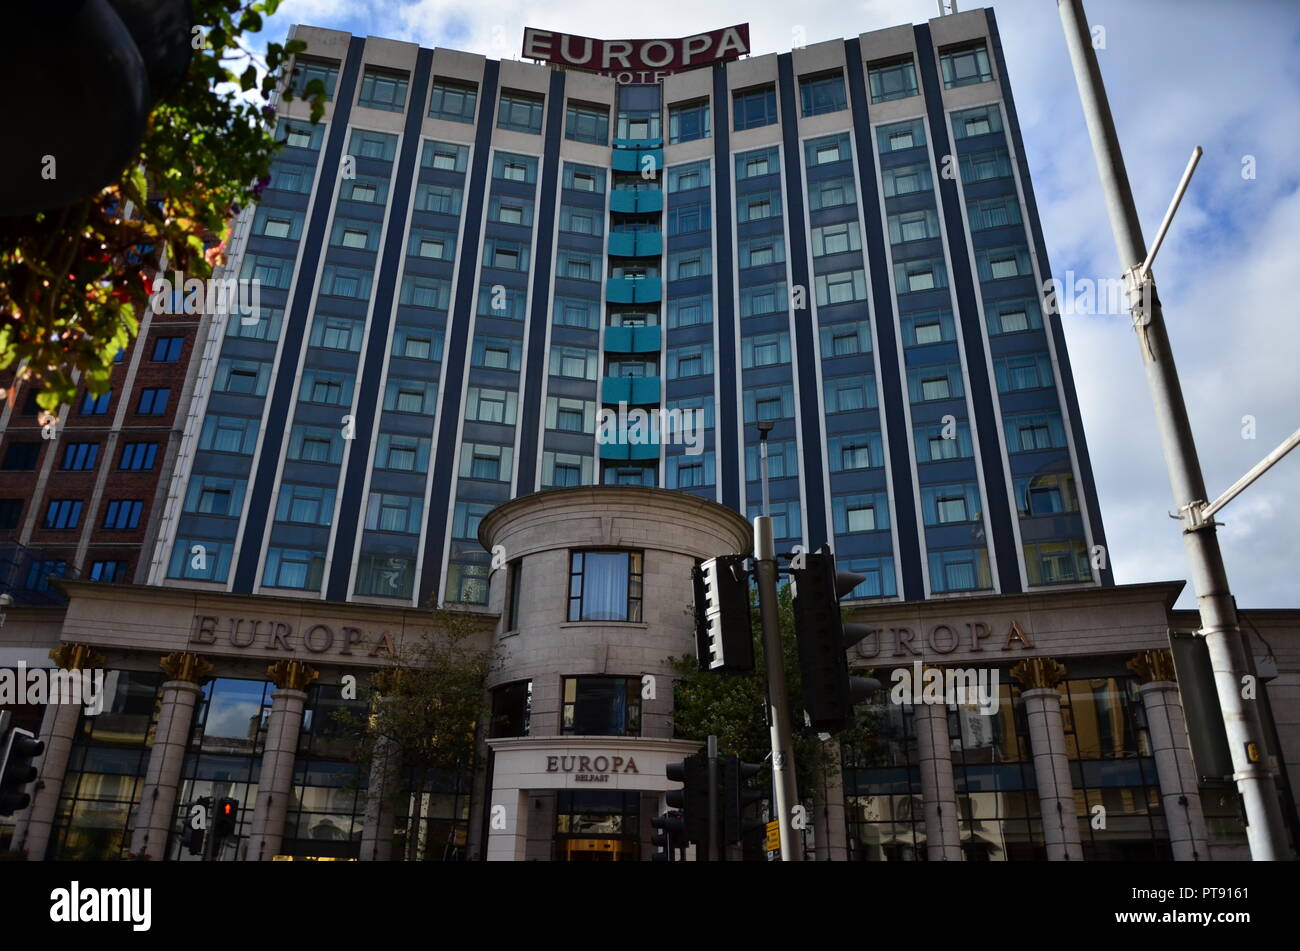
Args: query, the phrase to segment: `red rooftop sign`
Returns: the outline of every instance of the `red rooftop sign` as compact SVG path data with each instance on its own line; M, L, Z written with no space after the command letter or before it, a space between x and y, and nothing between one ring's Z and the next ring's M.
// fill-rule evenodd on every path
M561 66L615 75L624 82L623 73L658 73L656 81L664 75L677 71L703 67L749 54L749 24L735 26L677 39L623 40L603 40L529 28L524 31L523 57Z

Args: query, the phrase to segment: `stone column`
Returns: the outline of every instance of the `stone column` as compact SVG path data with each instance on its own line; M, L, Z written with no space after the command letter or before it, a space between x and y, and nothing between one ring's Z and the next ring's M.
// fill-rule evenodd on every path
M175 652L162 657L160 665L170 678L162 685L160 710L132 838L131 851L136 855L147 854L154 859L165 859L169 834L176 818L177 791L196 704L201 693L200 684L211 676L214 667L207 660L193 653Z
M1146 682L1139 689L1146 715L1148 732L1155 761L1173 857L1177 861L1209 861L1208 839L1199 791L1198 777L1193 762L1171 651L1163 649L1145 651L1129 660L1126 666Z
M961 861L963 857L960 836L959 815L953 774L947 703L922 703L913 705L927 844L927 860L932 861Z
M45 709L39 737L45 745L44 753L33 761L39 772L31 787L32 802L29 808L19 813L12 842L14 850L26 852L29 860L41 861L45 858L60 798L73 741L83 709L80 705L66 703L49 703ZM104 667L104 656L88 645L66 643L50 650L49 656L62 670L77 671ZM112 704L112 698L106 696L103 701L105 708Z
M384 698L380 697L371 721L374 732L373 753L366 794L366 805L360 855L362 861L392 861L394 822L393 798L399 791L400 773L399 753L391 737L383 731L383 718Z
M1066 677L1066 668L1053 659L1040 657L1023 660L1010 669L1011 675L1022 685L1021 697L1026 709L1047 858L1054 861L1081 861L1083 857L1078 822L1060 707L1060 695L1056 685Z
M833 737L822 744L827 761L819 781L819 798L814 815L815 843L815 861L848 861L847 837L843 781L839 741Z
M269 679L279 688L273 692L259 781L256 806L252 821L250 839L245 859L252 861L271 860L279 851L283 839L284 825L292 784L296 751L302 722L307 687L320 675L315 669L299 661L281 660L267 667Z
M487 848L487 861L525 861L527 856L528 832L527 825L530 814L527 790L505 788L492 790L490 802L489 833Z

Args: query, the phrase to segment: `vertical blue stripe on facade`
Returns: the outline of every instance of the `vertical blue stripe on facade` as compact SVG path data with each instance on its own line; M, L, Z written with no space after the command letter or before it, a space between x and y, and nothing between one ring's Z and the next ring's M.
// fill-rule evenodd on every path
M457 434L461 411L461 392L469 358L468 332L477 298L475 277L481 241L481 227L490 161L490 149L496 105L496 94L500 63L489 59L485 64L479 95L479 115L475 132L474 157L464 207L465 224L460 252L455 299L448 318L447 344L444 350L446 373L434 450L434 473L426 521L419 603L426 604L437 591L442 573L442 548L446 534L446 513L450 497L453 466L458 453Z
M550 309L550 286L556 211L562 161L560 155L566 112L564 96L565 72L555 69L550 75L547 120L544 136L544 155L541 173L541 195L535 223L536 253L533 265L533 295L530 317L528 350L525 357L521 399L521 430L516 496L534 492L537 467L539 428L541 418L548 317Z
M956 181L940 174L938 184L950 254L951 284L955 292L970 384L968 396L972 413L976 421L991 535L990 544L997 565L1001 593L1019 593L1022 589L1020 571L998 427L985 355L983 336ZM928 25L914 26L918 58L918 69L931 130L932 145L942 173L944 157L952 155L952 167L956 167L955 154L951 149L946 117L938 84L940 80Z
M715 436L717 448L722 458L722 503L744 514L739 455L740 448L736 441L739 408L736 394L737 376L735 346L735 295L732 281L733 267L731 185L731 161L729 152L730 104L725 65L717 65L713 72L714 135L715 149L713 196L714 206L714 232L716 251L715 271L718 276L715 306L718 340L717 364L719 403L717 407Z
M262 531L270 518L270 505L281 453L289 433L287 424L293 406L296 369L307 338L306 329L312 292L317 279L340 161L345 146L347 130L365 43L364 38L352 36L334 97L334 111L316 188L316 196L303 244L302 254L295 281L292 307L282 329L283 348L279 356L275 386L268 398L268 430L274 430L276 438L266 433L246 508L244 538L238 553L232 589L235 593L251 593L256 583L257 566L262 550ZM256 540L250 540L249 531L256 532Z
M370 453L379 413L378 399L382 373L378 372L388 348L390 321L397 275L401 265L407 222L407 211L419 154L420 137L432 65L433 50L421 48L419 52L411 89L412 96L403 132L402 148L389 204L389 215L384 243L384 255L378 270L372 316L365 350L371 371L362 374L354 415L355 432L344 476L340 513L326 595L329 600L346 601L353 559L352 555L366 500L362 496Z
M903 600L924 600L924 586L911 465L911 435L906 426L906 408L901 383L896 328L894 322L883 223L880 216L879 184L875 173L874 152L859 38L845 40L850 99L862 194L861 201L864 229L864 239L875 318L875 331L881 374L883 416L887 423L895 525L899 549Z
M1097 493L1060 316L1043 312L1043 319L1049 330L1057 358L1081 482L1082 496L1087 500L1089 524L1094 545L1107 546ZM985 13L1001 91L1004 100L1008 134L1014 147L1028 216L1027 220L1043 280L1052 276L1032 185L1027 157L1015 108L999 33L993 9L986 9ZM1108 548L1105 566L1100 572L1101 583L1108 585L1115 583Z
M809 269L798 121L799 109L793 71L792 53L778 54L779 104L783 139L786 191L786 221L789 232L788 257L793 286L804 289L804 307L793 311L795 330L795 346L800 394L800 424L805 470L803 492L807 514L806 536L813 550L827 542L827 525L823 475L825 462L822 449L819 388L815 385L818 373L812 315L813 290Z

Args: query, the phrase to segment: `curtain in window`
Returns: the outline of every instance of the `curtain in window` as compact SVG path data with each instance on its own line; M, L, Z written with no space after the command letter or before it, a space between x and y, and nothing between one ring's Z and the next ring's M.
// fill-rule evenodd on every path
M628 588L629 574L627 553L584 553L583 558L583 579L582 620L627 620Z

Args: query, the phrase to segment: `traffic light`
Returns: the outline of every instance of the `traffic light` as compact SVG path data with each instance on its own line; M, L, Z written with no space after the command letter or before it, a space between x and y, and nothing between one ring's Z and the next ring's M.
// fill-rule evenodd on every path
M803 568L792 568L794 619L799 652L803 701L810 726L820 731L834 733L846 728L853 721L853 706L881 686L876 680L849 676L846 651L870 631L869 626L843 623L838 601L866 578L851 572L836 572L834 556L825 544L818 552L803 555Z
M674 862L674 850L679 842L684 842L684 821L678 812L671 810L651 819L651 824L657 831L651 838L652 843L659 849L651 859L656 862Z
M223 798L217 801L216 813L212 821L212 833L215 837L214 845L215 851L219 853L226 838L235 832L239 808L239 801L231 798Z
M708 759L702 751L678 763L669 764L666 769L667 778L671 781L683 783L683 789L670 791L665 795L668 807L681 811L679 844L694 843L704 851L708 851L709 810Z
M765 795L764 789L747 787L746 783L762 769L761 765L742 762L736 755L723 757L722 767L723 775L721 807L725 844L739 844L745 835L765 825L761 820L744 818L744 812L747 806L763 799Z
M693 569L698 663L701 670L724 670L746 672L754 670L754 656L748 573L744 567L745 555L721 555L708 560Z
M9 816L28 807L32 800L25 787L36 778L38 771L32 761L44 752L44 743L36 739L31 732L15 727L9 728L10 713L2 713L0 717L0 816Z

